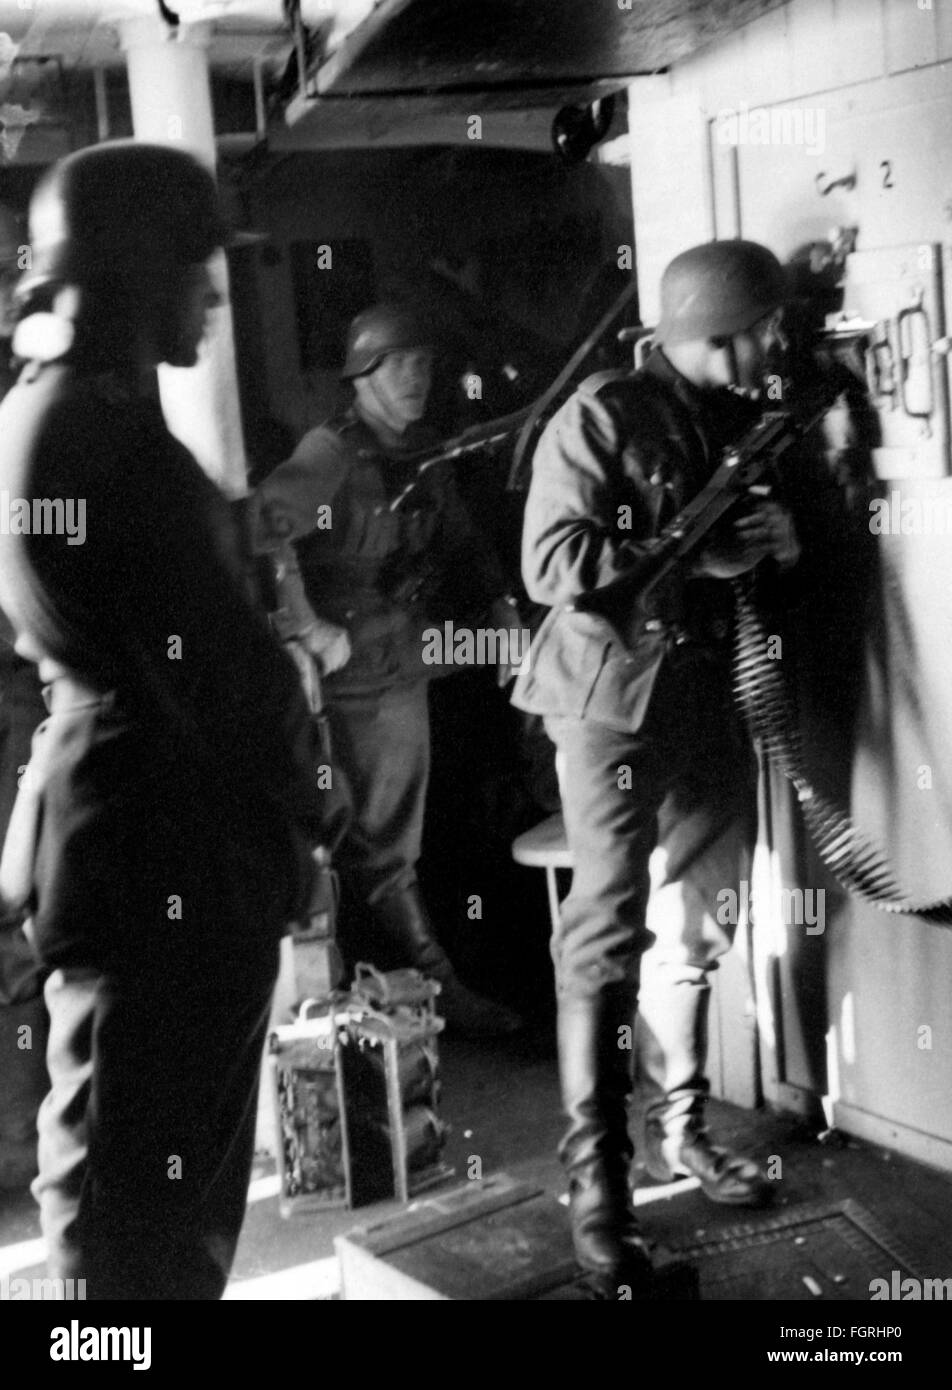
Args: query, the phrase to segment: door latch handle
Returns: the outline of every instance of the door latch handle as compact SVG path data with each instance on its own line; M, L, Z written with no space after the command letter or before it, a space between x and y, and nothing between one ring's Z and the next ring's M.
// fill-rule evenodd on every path
M899 396L904 413L910 418L925 421L925 436L931 437L931 421L935 408L935 401L932 374L932 358L931 351L932 339L931 326L928 313L922 302L922 293L920 290L914 303L901 310L896 319L899 351ZM920 379L923 375L927 385L925 408L913 410L909 404L908 389L913 363L917 363L920 369L916 374Z
M874 399L888 399L891 411L896 408L898 391L895 358L887 324L884 320L875 325L865 352L867 384L870 396Z

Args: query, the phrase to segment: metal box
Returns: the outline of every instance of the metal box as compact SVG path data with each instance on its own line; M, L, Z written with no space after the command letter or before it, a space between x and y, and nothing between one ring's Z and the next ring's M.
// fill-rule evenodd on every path
M298 1021L271 1029L268 1046L278 1139L281 1214L362 1205L395 1197L405 1203L415 1194L453 1175L441 1160L447 1129L439 1117L440 1089L437 1038L445 1023L433 1009L439 986L412 969L384 974L358 964L353 991L305 1002Z
M277 1156L282 1214L352 1205L351 1169L346 1106L342 1078L339 1024L335 1012L327 1011L317 1016L274 1028L269 1035L269 1055L278 1139Z
M393 1197L406 1204L412 1195L450 1177L453 1171L440 1161L447 1130L439 1116L439 1093L437 1035L444 1022L431 1014L415 1018L358 1014L349 1018L339 1037L350 1140L352 1205L356 1206Z

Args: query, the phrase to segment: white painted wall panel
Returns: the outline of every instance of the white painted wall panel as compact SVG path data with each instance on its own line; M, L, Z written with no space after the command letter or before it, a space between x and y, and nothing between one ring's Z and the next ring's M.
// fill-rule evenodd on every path
M649 323L656 321L658 285L663 268L677 252L713 236L706 127L696 94L682 89L681 95L673 96L667 77L641 79L629 88L629 127L631 134L631 178L637 230L637 264L642 321Z
M834 72L839 60L835 40L834 0L801 0L788 6L788 22L792 53L793 74L790 89L785 91L778 86L774 98L780 100L796 94L809 94L825 89L835 83ZM867 8L878 7L879 0L874 0Z
M851 1129L849 1110L853 1109L876 1121L863 1129L882 1140L890 1129L896 1146L915 1156L937 1160L939 1155L929 1153L928 1137L947 1142L952 1134L952 1101L949 1084L952 1019L948 983L952 976L952 932L911 919L889 917L870 906L860 905L835 924L828 937L831 1044L831 1097L839 1111L836 1121Z
M832 105L828 98L814 96L769 108L768 116L787 114L791 120L788 126L778 125L778 132L802 133L802 143L780 145L745 142L738 147L741 210L744 235L765 242L784 260L805 243L826 238L831 227L856 225L860 210L858 191L840 186L824 195L819 191L855 171L858 155L851 131L836 122Z
M738 77L744 70L745 56L743 31L739 31L722 42L702 51L701 55L674 66L669 76L676 94L694 93L702 109L710 111L729 105L736 92Z
M826 87L829 88L881 77L886 71L885 22L883 7L884 0L834 0L834 30L830 51L827 55Z
M699 90L702 104L709 115L744 100L750 105L802 97L884 77L887 72L884 0L788 0L787 4L742 28L735 34L671 69L675 90ZM910 36L938 30L938 18L911 27ZM939 49L933 40L928 61L937 61ZM914 6L916 0L902 0Z
M784 6L763 16L740 30L739 37L743 58L742 64L728 71L727 81L734 86L733 97L727 104L733 106L742 99L752 104L775 100L777 91L790 90L794 77L793 50L790 41L788 14L788 7Z
M917 0L885 0L886 71L893 73L933 63L939 59L936 17L936 5L942 5L943 0L929 0L928 7L921 7Z
M952 58L952 6L942 0L934 0L936 20L936 33L937 55L940 60Z

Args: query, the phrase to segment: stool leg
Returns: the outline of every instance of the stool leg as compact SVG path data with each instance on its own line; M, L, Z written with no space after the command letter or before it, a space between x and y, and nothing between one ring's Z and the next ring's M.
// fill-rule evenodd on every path
M560 904L557 885L556 868L550 865L545 868L550 917L553 933L557 930L560 916Z

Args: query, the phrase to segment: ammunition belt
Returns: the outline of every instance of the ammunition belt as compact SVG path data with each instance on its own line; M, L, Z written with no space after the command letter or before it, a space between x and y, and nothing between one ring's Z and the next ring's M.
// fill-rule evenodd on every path
M796 788L804 819L822 860L847 890L889 913L916 916L939 925L952 926L952 898L929 902L916 901L902 890L884 853L856 827L848 813L814 789L806 772L800 733L791 698L777 662L767 658L768 637L754 600L750 582L734 581L736 616L734 666L734 694L754 737L760 741L768 758Z

